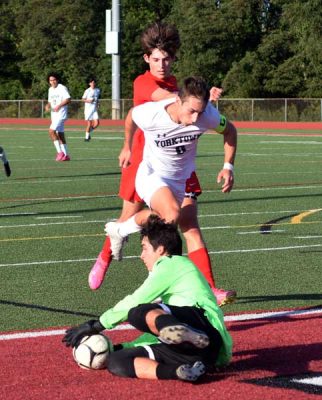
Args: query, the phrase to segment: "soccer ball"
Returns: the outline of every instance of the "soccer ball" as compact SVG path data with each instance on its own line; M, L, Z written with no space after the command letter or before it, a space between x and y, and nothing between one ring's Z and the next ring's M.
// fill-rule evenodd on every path
M78 346L73 348L73 357L75 361L81 368L88 369L104 369L106 366L106 362L109 352L111 352L113 348L112 343L109 338L102 334L95 334L97 335L86 336L83 338Z

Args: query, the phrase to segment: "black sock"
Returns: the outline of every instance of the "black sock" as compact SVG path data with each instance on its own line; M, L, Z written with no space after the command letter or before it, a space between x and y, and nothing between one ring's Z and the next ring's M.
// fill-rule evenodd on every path
M178 379L176 372L176 369L179 367L174 365L158 364L156 371L156 375L158 379L162 380L169 379Z
M155 323L156 327L158 330L159 331L165 327L172 325L176 325L181 323L172 315L170 314L164 314L159 316L155 319Z

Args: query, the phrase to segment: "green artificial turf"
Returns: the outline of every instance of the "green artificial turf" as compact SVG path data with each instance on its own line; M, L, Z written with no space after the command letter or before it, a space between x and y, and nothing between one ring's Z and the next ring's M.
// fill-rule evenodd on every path
M92 293L87 284L88 273L104 241L104 225L107 219L117 218L121 209L121 200L117 197L120 174L117 157L122 145L122 133L98 129L90 143L84 143L84 133L80 128L66 129L71 158L71 162L55 163L55 150L48 137L47 128L20 127L0 129L0 144L5 148L13 174L9 179L0 170L0 266L1 280L0 303L0 330L4 331L40 328L76 324L99 314L139 286L147 275L145 268L139 257L140 252L139 235L133 235L125 249L125 259L121 262L113 262L103 285L98 291ZM197 170L204 192L199 198L199 220L211 257L214 275L218 286L238 290L238 299L235 304L224 307L227 313L299 307L310 307L322 304L321 271L322 255L322 137L286 136L268 136L264 135L240 135L235 170L235 187L231 194L222 194L215 178L223 163L221 135L205 135L200 139L197 161Z

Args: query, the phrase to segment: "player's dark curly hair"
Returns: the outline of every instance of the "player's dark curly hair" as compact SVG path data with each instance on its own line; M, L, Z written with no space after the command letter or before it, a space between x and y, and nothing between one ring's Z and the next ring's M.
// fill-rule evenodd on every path
M54 72L49 72L47 75L47 80L48 82L50 77L54 77L59 83L61 79L60 80L60 75L58 73Z
M150 55L155 48L159 49L160 51L164 51L168 53L170 57L175 58L176 53L180 46L181 45L179 33L175 26L161 21L158 21L153 23L146 28L141 35L141 46L145 54Z
M202 77L196 76L192 76L185 79L184 78L183 84L179 91L179 96L182 101L184 101L188 96L192 96L202 100L205 103L207 103L210 95L209 88L206 82Z
M167 223L156 215L151 215L146 222L142 228L141 233L141 240L143 237L147 237L153 248L155 251L159 246L163 246L166 252L170 255L182 255L182 240L178 231L176 224L172 223Z

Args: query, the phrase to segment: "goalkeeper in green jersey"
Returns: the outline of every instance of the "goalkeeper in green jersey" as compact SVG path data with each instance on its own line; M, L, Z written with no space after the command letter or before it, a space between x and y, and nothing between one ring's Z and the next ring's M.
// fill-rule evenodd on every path
M135 341L114 346L114 352L110 353L107 362L107 369L118 376L151 379L179 379L189 381L195 381L210 368L229 364L232 352L232 340L224 324L223 314L205 278L193 263L186 257L182 256L182 242L175 224L166 223L157 216L151 215L141 231L142 252L141 257L150 274L140 287L101 315L99 320L92 320L67 330L63 340L67 346L77 346L84 336L96 334L106 329L112 329L120 323L127 321L139 330L146 333ZM151 302L159 296L163 303L157 304Z

